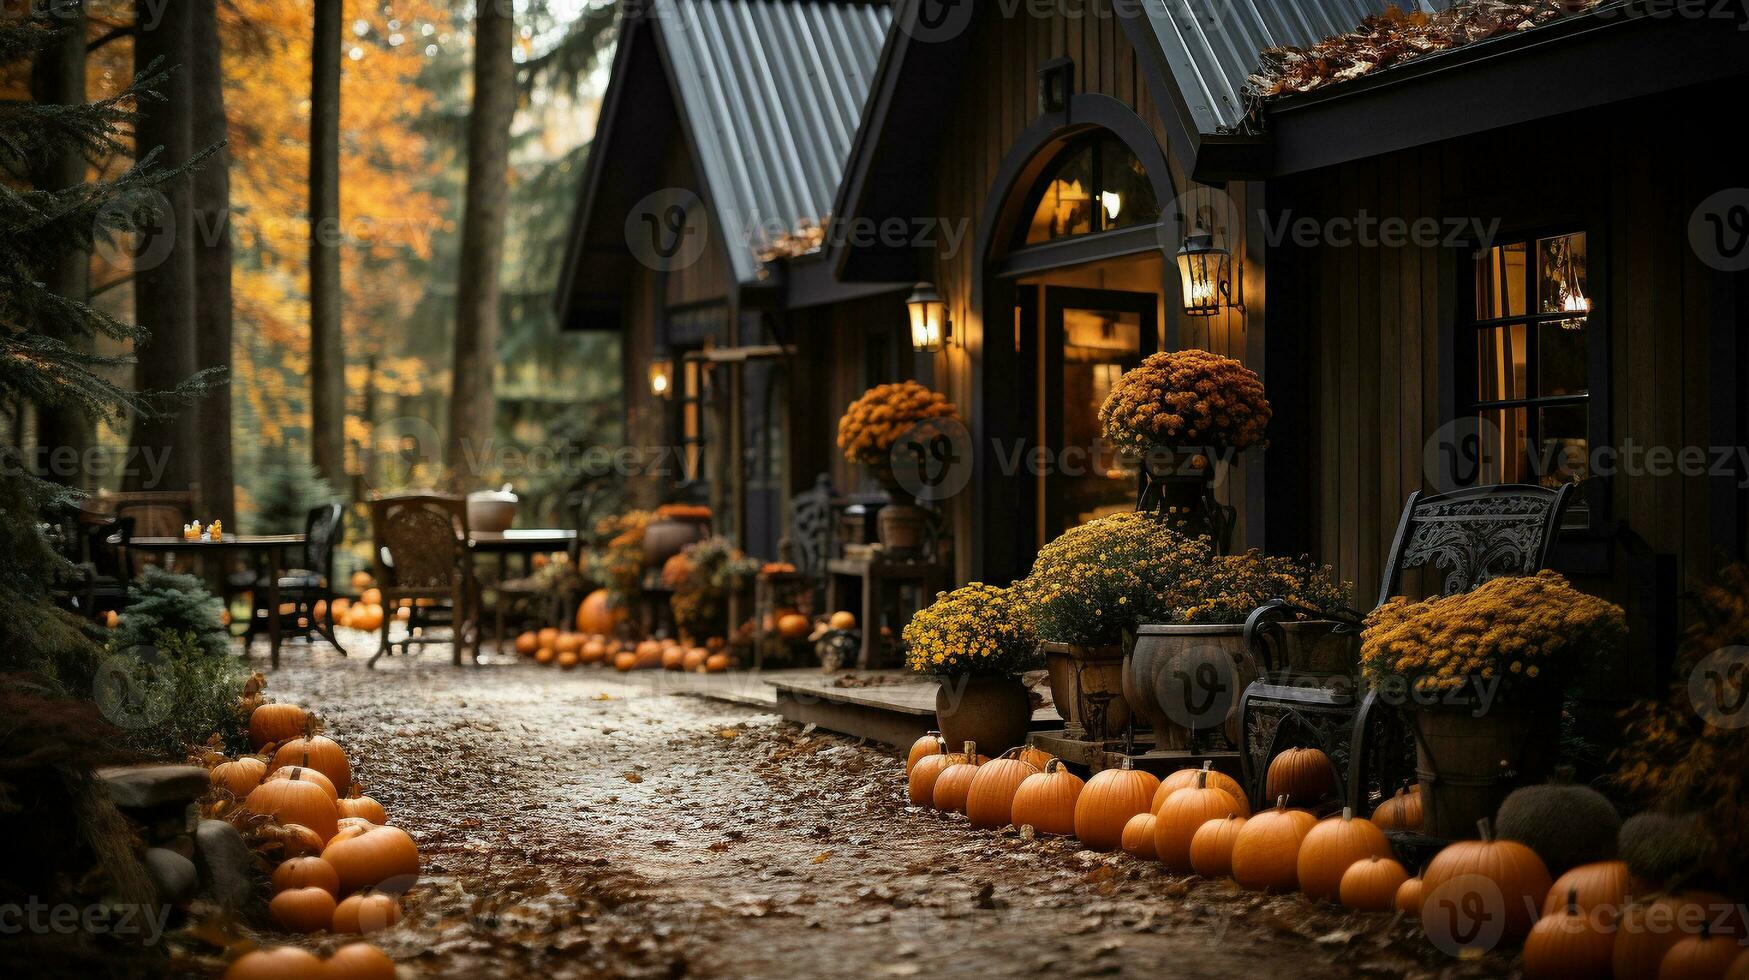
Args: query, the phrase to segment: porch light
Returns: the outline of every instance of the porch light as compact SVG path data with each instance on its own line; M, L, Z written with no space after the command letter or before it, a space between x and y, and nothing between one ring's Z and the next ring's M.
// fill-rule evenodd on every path
M652 356L648 369L648 378L651 394L658 398L667 398L671 390L673 374L673 362L663 351L657 350Z
M944 302L932 282L918 282L906 302L909 312L913 349L919 353L933 353L941 351L951 335L951 324L948 319Z
M1214 238L1199 221L1195 231L1187 237L1175 255L1181 276L1181 294L1184 312L1188 315L1207 316L1220 313L1230 294L1230 252L1214 244Z

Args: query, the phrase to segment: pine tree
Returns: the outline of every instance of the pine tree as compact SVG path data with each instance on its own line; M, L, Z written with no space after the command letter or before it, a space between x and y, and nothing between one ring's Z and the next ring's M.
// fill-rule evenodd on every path
M282 443L264 448L261 470L261 489L257 498L253 523L265 533L302 533L309 510L335 500L334 492L305 454L294 452Z

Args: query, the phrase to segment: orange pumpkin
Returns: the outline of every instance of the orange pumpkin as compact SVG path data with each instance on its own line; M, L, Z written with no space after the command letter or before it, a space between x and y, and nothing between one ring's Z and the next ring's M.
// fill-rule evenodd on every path
M1057 757L1030 744L1020 748L1017 758L1042 772L1047 765Z
M401 910L395 896L378 891L351 895L339 903L333 911L331 918L332 932L343 934L366 934L388 928L398 922L401 916Z
M279 779L264 782L250 793L245 801L245 808L252 812L271 816L280 824L296 824L307 828L315 834L320 841L326 842L336 832L338 815L334 799L322 788L306 780Z
M388 819L386 811L378 801L368 796L337 799L337 812L341 818L353 817L362 818L374 824L386 824Z
M360 602L366 605L371 605L380 606L383 601L382 593L379 588L372 587L364 589L360 596Z
M562 632L557 637L554 645L556 650L561 654L568 652L575 654L580 652L584 640L580 634L569 632Z
M373 577L369 572L362 570L358 570L351 574L349 581L353 590L361 592L372 587L374 583Z
M612 606L608 592L603 589L598 589L586 596L579 606L575 619L576 628L581 632L602 635L612 634L625 616L625 609Z
M1142 860L1159 860L1154 842L1155 828L1157 818L1150 812L1142 812L1134 815L1124 826L1120 842L1121 849L1132 856Z
M350 787L352 782L350 766L344 751L336 742L323 735L296 738L282 744L276 753L270 769L278 769L285 766L301 766L314 769L326 776L334 787Z
M1450 916L1462 915L1452 909L1486 908L1498 899L1504 901L1502 938L1508 941L1522 940L1528 933L1541 903L1553 884L1542 858L1521 842L1493 838L1489 820L1480 821L1481 839L1454 842L1440 851L1424 870L1423 907L1433 901ZM1459 938L1472 931L1467 923L1456 921L1440 924L1430 924L1429 928L1448 928L1449 934ZM1483 879L1498 889L1498 898L1482 886Z
M1599 914L1608 917L1604 924L1612 929L1626 902L1632 886L1632 880L1625 861L1601 861L1577 866L1568 870L1555 881L1543 902L1543 915L1553 915L1567 905L1570 898L1582 912Z
M637 664L636 654L630 651L622 650L615 654L613 658L613 665L616 670L622 672L629 672L635 668Z
M1394 902L1396 910L1410 917L1419 917L1424 889L1424 883L1422 877L1418 875L1404 881L1397 891Z
M915 806L933 806L933 795L935 783L947 768L965 760L959 753L948 753L945 741L938 738L939 747L937 753L921 758L911 768L907 777L909 802Z
M969 790L979 768L988 761L988 757L977 755L975 742L966 741L962 754L962 761L947 767L937 779L932 790L932 802L935 809L944 812L965 812Z
M262 782L267 770L266 762L254 756L242 756L235 760L224 762L214 767L209 774L211 785L225 789L238 799L243 798Z
M1197 770L1195 785L1170 793L1156 814L1155 848L1161 862L1174 871L1193 871L1190 859L1191 842L1197 831L1208 821L1243 812L1241 806L1231 794L1210 784L1209 770Z
M308 826L295 823L279 824L271 834L271 839L275 840L281 845L281 857L286 859L298 857L319 855L325 844L322 838Z
M1124 829L1131 818L1137 814L1149 812L1149 805L1159 784L1158 778L1147 772L1134 769L1129 758L1125 756L1119 768L1107 769L1093 775L1085 785L1077 800L1074 818L1075 834L1089 850L1113 851L1121 845Z
M376 947L366 943L352 943L338 949L329 957L324 966L326 980L396 980L396 970L394 961Z
M288 889L274 895L269 904L269 915L276 924L287 931L301 933L314 932L329 927L336 905L334 895L319 886Z
M231 963L224 974L224 980L310 980L327 976L325 964L313 954L301 948L286 946L267 950L258 950L247 953Z
M908 775L917 762L925 756L936 754L944 750L940 732L931 730L914 741L908 752L904 771Z
M399 892L411 887L417 879L419 868L419 857L416 845L406 832L396 827L371 826L358 832L340 834L326 846L321 856L336 869L343 893L369 888Z
M316 856L301 856L282 861L274 870L271 881L274 892L310 887L319 887L338 898L339 892L339 878L331 864Z
M1376 807L1372 817L1373 823L1381 829L1389 831L1417 831L1421 829L1423 820L1423 808L1420 793L1409 792L1407 788L1399 788L1391 798L1383 801Z
M673 671L683 670L686 649L679 646L669 646L662 651L661 664L663 669Z
M840 610L832 613L828 621L829 628L836 630L851 630L857 627L857 617L852 613Z
M1233 813L1224 817L1205 821L1194 833L1191 839L1189 854L1190 865L1197 874L1210 878L1230 877L1232 872L1232 848L1248 818Z
M697 672L703 669L706 662L711 655L711 651L706 648L694 647L687 650L683 656L681 666L683 671Z
M1662 960L1657 980L1723 980L1732 967L1742 948L1736 940L1730 936L1713 934L1707 926L1699 934L1682 938L1671 947Z
M1394 859L1375 855L1354 863L1345 871L1339 885L1338 896L1344 906L1360 911L1375 912L1389 912L1393 910L1397 894L1409 876L1402 865Z
M579 664L579 658L576 652L569 651L565 651L557 654L555 661L560 668L566 670L574 669Z
M257 751L266 745L295 737L304 733L309 721L307 713L297 705L273 703L259 705L251 712L249 725L251 746Z
M333 782L320 772L301 766L288 766L273 770L264 781L271 781L285 779L310 782L322 789L332 799L337 799L338 794Z
M1150 804L1150 811L1157 814L1168 797L1178 790L1195 786L1201 774L1207 785L1227 792L1239 805L1238 815L1248 816L1250 812L1246 793L1240 783L1229 775L1212 769L1212 762L1205 761L1201 768L1190 768L1177 770L1161 781Z
M1270 761L1266 777L1266 799L1274 799L1286 794L1290 804L1307 805L1320 801L1334 790L1334 770L1327 755L1317 748L1289 748Z
M524 656L532 656L539 647L538 634L531 631L524 631L517 636L515 642L515 649L518 654Z
M1368 857L1389 857L1392 851L1383 831L1366 819L1354 817L1352 808L1344 807L1342 813L1319 822L1306 835L1300 846L1297 864L1297 877L1301 892L1314 899L1333 902L1338 899L1343 876L1350 866Z
M1290 892L1298 886L1298 858L1301 844L1318 820L1309 811L1287 808L1287 794L1278 795L1275 808L1262 811L1252 817L1240 831L1234 843L1232 860L1233 876L1241 885L1254 890Z
M719 652L708 654L701 669L707 673L720 673L728 671L732 665L732 659L728 653Z
M1664 957L1681 939L1698 934L1714 923L1724 925L1721 934L1741 934L1741 928L1734 914L1734 905L1729 899L1711 892L1691 890L1655 895L1644 901L1626 905L1617 926L1612 954L1612 976L1618 980L1657 980ZM1721 922L1720 912L1726 910L1733 912Z
M972 826L982 829L996 829L1011 823L1013 798L1022 782L1040 770L1018 758L1021 749L1010 749L1000 757L978 767L967 794L965 811Z
M797 640L806 637L812 630L811 624L806 617L798 613L791 612L778 617L776 625L777 632L781 638L788 640Z
M536 635L538 647L557 649L557 643L559 632L556 627L544 627L539 629Z
M1526 938L1523 949L1523 975L1528 980L1609 980L1614 939L1611 931L1600 926L1578 903L1578 888L1569 888L1564 906L1537 921Z
M542 665L551 664L555 661L557 655L555 650L549 647L541 647L536 652L534 658L537 663Z
M1041 772L1027 777L1016 790L1012 807L1011 820L1016 827L1031 826L1036 833L1063 836L1073 834L1076 804L1084 785L1081 779L1066 769L1060 759L1052 759Z

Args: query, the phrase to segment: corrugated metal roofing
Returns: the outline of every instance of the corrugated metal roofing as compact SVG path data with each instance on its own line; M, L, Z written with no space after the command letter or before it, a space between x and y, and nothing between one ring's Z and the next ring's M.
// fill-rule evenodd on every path
M1397 0L1143 0L1143 7L1199 132L1209 134L1230 130L1245 116L1243 89L1246 77L1258 66L1262 50L1283 45L1307 46L1318 40L1355 29L1366 16L1383 13L1390 5L1412 8L1418 5ZM1447 6L1442 2L1423 6Z
M676 89L677 102L695 142L699 169L725 235L738 280L748 281L756 275L754 252L774 234L826 216L838 187L892 16L888 4L836 0L653 0L653 19Z

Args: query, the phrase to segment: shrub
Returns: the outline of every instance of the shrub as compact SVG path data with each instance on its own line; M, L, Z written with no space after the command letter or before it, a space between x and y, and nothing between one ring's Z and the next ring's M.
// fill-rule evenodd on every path
M1174 622L1180 605L1180 584L1210 562L1212 553L1206 539L1189 539L1149 513L1124 513L1100 518L1069 530L1040 550L1030 575L1018 586L1036 633L1041 641L1089 646L1113 645L1142 622Z
M207 656L229 657L228 635L222 623L222 605L194 576L171 573L149 566L138 583L129 586L129 606L123 613L112 638L113 647L122 650L151 646L158 635L165 633L191 637L191 642Z
M96 694L100 711L123 732L122 743L148 756L181 760L193 746L208 742L215 735L228 753L248 750L247 723L235 710L251 674L238 657L211 656L194 634L160 631L144 654L139 648L112 646L100 671Z

